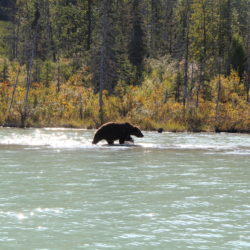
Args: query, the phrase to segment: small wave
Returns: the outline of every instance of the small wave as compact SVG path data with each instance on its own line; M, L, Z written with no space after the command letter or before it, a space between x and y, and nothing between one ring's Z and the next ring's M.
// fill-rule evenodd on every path
M40 130L51 131L89 131L89 129L79 128L51 128L47 127L49 128L43 128Z
M250 137L247 135L232 135L234 136L225 135L215 136L211 134L202 135L198 134L182 134L166 133L160 137L154 133L145 133L145 137L141 139L135 138L135 143L133 144L129 143L121 145L116 143L110 147L105 141L103 141L97 145L92 145L92 141L94 134L94 130L63 128L24 129L26 130L19 129L3 128L0 131L0 146L18 146L36 148L45 147L62 149L64 148L75 149L79 148L80 149L87 148L85 149L107 148L115 150L119 150L132 148L159 150L174 150L185 151L196 150L203 151L207 154L214 154L221 153L225 154L248 155L250 154Z
M60 138L31 138L27 137L29 138L8 138L1 140L1 144L4 145L11 145L30 146L43 146L47 147L64 148L75 148L85 146L87 146L91 144L87 142L83 140L84 141L77 141L68 139Z
M17 130L9 131L3 135L0 134L1 138L0 145L8 145L31 146L36 146L34 147L40 146L60 148L75 148L85 146L90 146L91 142L90 138L84 136L80 131L76 132L71 130L71 133L68 133L63 130L59 129L54 129L46 131L46 129L35 129L29 130Z

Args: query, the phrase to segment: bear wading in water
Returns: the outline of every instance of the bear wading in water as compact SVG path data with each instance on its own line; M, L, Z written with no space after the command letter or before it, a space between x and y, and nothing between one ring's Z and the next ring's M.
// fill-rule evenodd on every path
M102 140L106 140L107 141L109 145L113 145L115 140L119 140L119 144L124 144L125 141L135 142L134 141L131 136L132 135L139 137L143 137L144 136L138 127L136 127L127 122L128 123L120 123L110 122L103 125L99 128L95 134L92 144L96 144L100 141Z

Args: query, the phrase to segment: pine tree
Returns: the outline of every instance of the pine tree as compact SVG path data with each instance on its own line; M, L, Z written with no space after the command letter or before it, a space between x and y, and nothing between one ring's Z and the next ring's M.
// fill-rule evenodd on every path
M130 13L129 10L129 5L127 1L125 0L116 0L114 5L115 13L113 20L114 24L113 32L115 33L113 47L115 56L116 68L116 82L123 82L127 84L131 84L133 81L133 67L129 59L128 54L128 48L129 38L131 27L129 21L128 23Z
M29 97L29 93L31 85L32 79L32 73L33 63L36 51L37 41L38 32L40 15L40 6L38 1L36 1L33 6L34 8L34 16L30 23L30 34L29 39L31 40L26 40L25 43L27 49L26 52L26 69L27 73L26 78L26 94L25 94L23 110L21 114L21 127L26 127L26 121L28 117L29 113L28 101Z
M163 16L163 21L162 21L164 25L162 27L161 25L162 33L162 41L163 45L162 48L164 51L164 53L168 54L173 55L174 44L175 30L175 25L174 10L177 0L165 0L163 6L164 13Z
M112 43L110 39L112 39L113 38L112 33L112 27L111 23L112 19L110 15L111 15L111 12L113 0L102 0L100 8L101 12L100 25L100 38L101 42L100 46L99 79L99 99L100 115L100 119L101 125L104 121L103 104L103 90L106 89L110 91L111 91L113 82L114 70L115 72L114 63L113 59L114 61L112 46L111 48Z
M140 83L142 77L143 65L143 61L146 53L145 42L145 35L143 30L142 15L141 10L142 12L142 5L141 0L133 0L131 13L132 15L132 25L131 36L129 46L129 59L132 65L135 66L136 73L135 74L135 82L133 83L137 84Z
M87 36L86 41L86 50L90 50L92 42L93 24L93 1L91 0L87 0L87 8L86 15L87 27L86 38Z
M199 76L197 89L196 94L196 105L198 108L199 102L200 90L204 87L204 83L208 78L208 68L207 63L209 60L209 56L211 53L209 50L210 47L213 48L212 26L214 21L212 17L213 15L213 9L212 0L193 0L191 8L192 8L191 25L190 29L191 43L190 50L193 60L198 63L199 69Z
M162 2L161 0L151 0L151 11L150 9L151 15L151 20L150 25L151 29L150 42L150 56L152 57L156 57L160 55L161 55L162 43L163 43L162 38L163 29L162 28L163 19L162 14L163 7Z
M246 97L247 95L246 99L249 104L250 102L249 92L250 86L250 7L248 4L247 10L248 8L248 12L247 21L248 19L247 30L247 60L246 75Z
M15 6L16 2L16 0L1 0L0 5L0 20L9 21L13 20L13 10Z

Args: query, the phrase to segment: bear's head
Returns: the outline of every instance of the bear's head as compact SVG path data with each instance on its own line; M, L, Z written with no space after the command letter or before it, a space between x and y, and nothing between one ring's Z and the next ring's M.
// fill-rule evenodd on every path
M93 139L92 144L97 144L100 140L98 133L96 133Z
M129 130L130 134L138 137L144 137L144 136L138 127L134 126L129 123L126 123L126 124L129 128Z

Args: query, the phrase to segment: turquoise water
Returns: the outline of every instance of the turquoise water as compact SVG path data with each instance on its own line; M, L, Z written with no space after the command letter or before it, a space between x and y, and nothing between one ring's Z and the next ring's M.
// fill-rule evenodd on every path
M94 133L90 130L54 129L22 129L0 128L0 249L147 249L250 249L250 135L242 134L210 134L168 133L144 132L145 138L134 138L136 146L107 146L103 144L93 146L91 143Z

